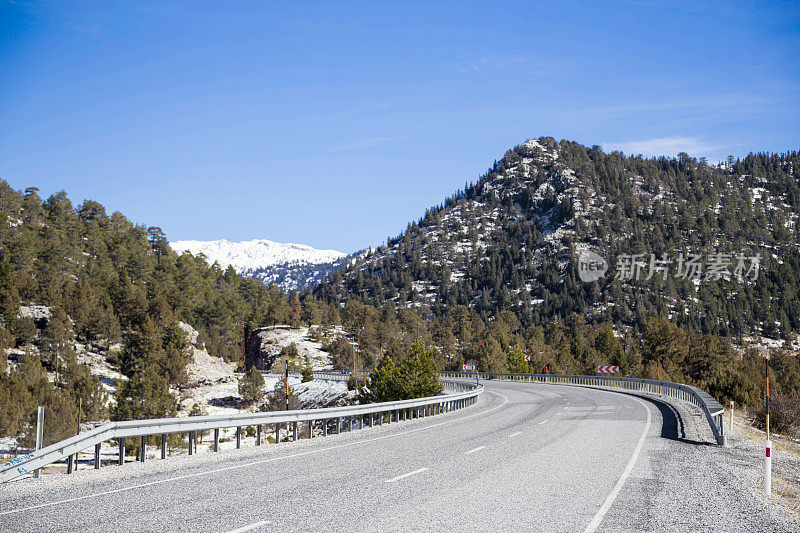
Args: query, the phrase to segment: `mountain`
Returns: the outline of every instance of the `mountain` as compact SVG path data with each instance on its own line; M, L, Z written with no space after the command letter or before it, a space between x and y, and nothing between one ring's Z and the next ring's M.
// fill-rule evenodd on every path
M649 158L604 152L599 146L587 147L571 141L543 137L512 148L475 183L470 183L369 255L329 277L315 289L315 295L334 304L354 297L377 306L390 301L402 307L415 306L424 316L441 317L462 306L468 306L490 321L504 310L512 311L522 325L546 325L578 314L591 323L611 322L618 328L640 331L650 317L665 317L693 331L737 338L760 335L785 341L800 331L800 227L797 223L800 212L800 156L797 151L783 154L760 153L714 166L688 156ZM597 267L608 269L589 282L581 281L580 258L598 258ZM695 269L685 277L690 258ZM639 279L625 279L638 270Z
M338 269L348 261L349 255L335 250L318 250L306 245L276 242L264 239L238 242L231 242L224 240L198 241L188 240L171 242L170 246L178 253L188 251L194 255L203 254L210 264L217 262L223 269L231 265L239 275L257 279L267 284L273 283L288 291L299 290L312 286L332 272Z

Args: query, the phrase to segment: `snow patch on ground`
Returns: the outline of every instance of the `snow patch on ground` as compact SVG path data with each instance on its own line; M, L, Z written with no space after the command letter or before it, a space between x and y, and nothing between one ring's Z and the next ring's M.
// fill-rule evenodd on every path
M18 314L19 318L32 318L33 320L48 319L53 315L50 307L41 305L32 305L30 306L20 306Z
M309 327L273 326L268 328L260 328L264 342L268 342L272 349L279 353L286 347L294 343L302 360L308 357L314 370L329 370L333 369L332 361L329 353L322 349L322 344L312 339ZM332 337L344 333L340 328L333 328L331 333Z
M108 361L105 355L91 350L88 346L76 343L75 347L76 351L76 358L79 363L87 365L91 373L98 378L106 392L112 395L116 392L117 384L117 380L128 380L127 376L120 373L118 368L111 365Z

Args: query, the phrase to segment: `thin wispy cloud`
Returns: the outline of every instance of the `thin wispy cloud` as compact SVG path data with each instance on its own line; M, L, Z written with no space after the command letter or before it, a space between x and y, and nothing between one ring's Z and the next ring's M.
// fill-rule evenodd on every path
M360 139L336 147L330 148L328 152L339 152L363 149L375 147L387 143L399 141L404 139L404 137L374 137L370 138Z
M705 113L718 113L737 114L750 113L755 110L762 109L770 109L776 105L786 103L782 100L759 95L743 94L720 94L707 96L692 97L684 99L629 102L619 102L575 109L569 113L577 117L588 118L599 118L609 116L633 115L642 113L677 112L701 111Z
M700 156L727 147L726 145L712 144L692 136L671 136L637 141L615 142L606 142L601 145L606 152L617 150L630 155L635 155L642 154L648 156L658 156L662 155L673 156L681 152L696 156Z
M460 73L478 76L504 77L515 76L525 78L533 78L554 76L562 72L568 62L559 62L537 59L521 56L512 55L510 56L493 56L476 58L454 64L452 68Z

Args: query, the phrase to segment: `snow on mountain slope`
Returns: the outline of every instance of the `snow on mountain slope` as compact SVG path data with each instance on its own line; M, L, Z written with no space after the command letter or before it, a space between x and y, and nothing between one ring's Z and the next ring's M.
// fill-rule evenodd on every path
M196 241L192 240L178 241L171 243L172 248L179 252L187 250L196 255L202 252L212 264L215 260L224 268L231 264L237 271L252 270L269 266L290 263L303 263L312 264L331 263L348 255L335 250L318 250L306 245L276 242L264 239L255 239L250 241L232 242L223 239L212 241Z
M281 243L264 239L255 239L250 241L232 242L223 240L205 241L188 240L171 242L170 246L178 253L188 251L194 255L203 254L210 263L218 262L222 268L233 267L238 274L259 279L267 283L274 283L288 290L298 290L313 285L322 278L342 265L348 254L334 250L318 250L306 245L287 243Z

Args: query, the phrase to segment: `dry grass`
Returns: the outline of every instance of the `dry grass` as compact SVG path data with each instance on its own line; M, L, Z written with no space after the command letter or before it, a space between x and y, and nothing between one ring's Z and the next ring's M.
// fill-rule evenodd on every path
M772 481L773 494L774 494L782 498L784 506L797 516L800 516L800 501L797 484L781 476L773 474Z
M773 463L772 482L772 497L784 508L800 518L800 485L796 480L778 473L775 462ZM766 437L765 432L753 427L747 414L740 411L734 411L734 423L733 434L739 437L744 437L762 446ZM788 438L778 435L771 435L774 450L795 457L800 457L800 444ZM725 429L728 430L729 417L726 409L725 422ZM759 482L763 484L763 476L759 477Z
M766 437L765 432L756 428L751 425L749 417L743 412L734 410L734 424L733 435L742 436L754 442L763 444ZM775 450L787 453L800 458L800 446L796 442L789 438L779 435L771 434L773 445ZM728 430L728 423L729 419L728 410L726 410L725 419L725 429Z

